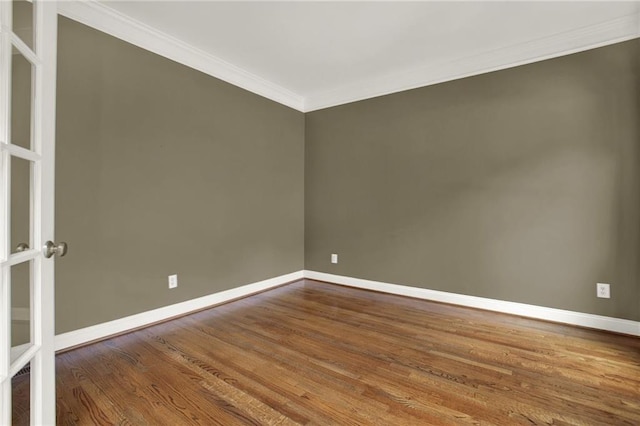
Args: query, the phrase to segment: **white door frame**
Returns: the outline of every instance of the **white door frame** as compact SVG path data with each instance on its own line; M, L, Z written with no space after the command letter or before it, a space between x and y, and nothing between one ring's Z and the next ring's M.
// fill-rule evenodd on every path
M0 0L0 273L0 424L11 424L12 395L11 378L27 364L31 362L31 375L30 420L32 425L55 425L56 408L55 403L54 300L54 261L44 257L42 247L47 240L54 241L54 215L55 107L57 37L57 3L50 0L33 0L34 14L34 52L12 31L12 1ZM11 144L10 118L11 110L11 65L13 48L17 49L32 65L32 113L31 150ZM11 240L11 158L20 158L31 163L31 177L30 186L31 200L30 249L19 253L12 253ZM12 360L11 355L11 284L10 280L11 266L31 261L31 341L27 349Z

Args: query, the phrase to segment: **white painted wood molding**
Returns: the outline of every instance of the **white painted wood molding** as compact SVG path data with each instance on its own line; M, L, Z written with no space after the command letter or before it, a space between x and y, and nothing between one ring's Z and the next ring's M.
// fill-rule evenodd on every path
M305 278L387 293L481 309L567 324L638 336L640 336L640 322L630 320L539 306L446 292L408 286L349 277L313 271L305 270L303 274Z
M131 18L95 0L71 0L59 2L59 13L72 19L145 49L302 112L308 112L397 92L453 80L557 57L640 37L640 12L597 24L489 51L482 52L469 56L378 78L362 81L355 85L340 87L326 91L303 96L262 78L160 31Z
M95 325L57 335L55 339L55 347L57 351L84 344L110 336L128 331L195 311L214 305L226 302L295 281L303 278L303 270L253 283L175 304Z

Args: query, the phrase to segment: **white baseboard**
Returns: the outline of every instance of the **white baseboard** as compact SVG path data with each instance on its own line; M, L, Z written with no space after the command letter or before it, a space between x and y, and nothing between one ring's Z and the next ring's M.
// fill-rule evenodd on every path
M194 299L133 315L107 322L61 334L55 336L55 350L57 351L76 346L141 327L191 312L246 296L304 278L303 271L298 271L292 273L257 282Z
M388 293L482 309L532 318L604 330L636 336L640 336L640 322L610 317L546 307L465 295L381 282L331 274L306 270L304 272L305 278Z
M359 288L476 308L533 318L640 336L640 322L603 316L519 303L458 294L362 279L306 270L280 276L209 295L130 316L61 334L55 336L55 350L57 351L80 345L178 316L259 292L304 278L317 280Z

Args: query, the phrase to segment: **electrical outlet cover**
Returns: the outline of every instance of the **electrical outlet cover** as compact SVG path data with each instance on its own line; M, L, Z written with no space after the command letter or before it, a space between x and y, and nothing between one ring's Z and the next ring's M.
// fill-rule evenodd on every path
M177 287L178 285L178 279L177 275L170 275L168 278L169 289L172 289Z
M610 284L604 283L597 283L597 297L600 298L610 298Z

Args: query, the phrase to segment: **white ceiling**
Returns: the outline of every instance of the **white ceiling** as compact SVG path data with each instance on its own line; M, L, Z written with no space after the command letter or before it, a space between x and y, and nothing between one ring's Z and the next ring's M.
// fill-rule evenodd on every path
M197 65L181 61L223 79L304 111L316 109L529 62L640 36L640 2L483 2L277 2L267 1L255 2L233 1L227 2L147 1L102 1L92 4L93 12L101 12L106 18L94 26L127 40L127 31L115 29L106 22L114 19L145 32L199 56ZM128 40L148 48L135 31L128 31ZM77 19L82 13L69 7L64 14ZM157 41L149 43L150 49L164 54ZM91 26L99 18L85 19ZM200 62L210 60L210 66Z

